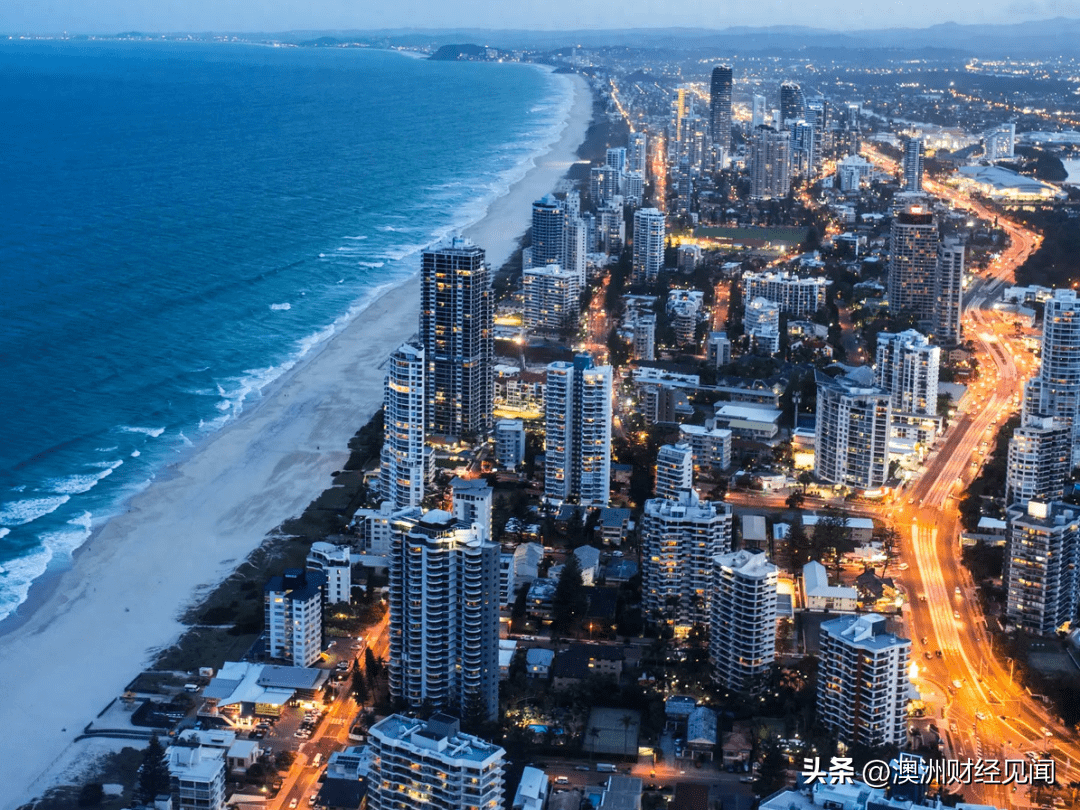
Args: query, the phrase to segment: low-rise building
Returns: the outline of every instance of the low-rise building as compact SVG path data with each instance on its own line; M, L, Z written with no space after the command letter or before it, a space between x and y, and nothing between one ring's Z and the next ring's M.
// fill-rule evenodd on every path
M178 799L177 810L225 810L226 749L215 747L173 745L167 748L165 756L171 779L172 792Z
M680 442L691 446L694 468L698 471L716 471L728 468L731 464L732 431L724 428L707 428L703 426L682 424L679 428Z
M561 651L556 655L552 668L552 688L556 690L566 690L592 677L603 676L611 677L617 682L622 674L625 655L622 648L596 644L579 644L571 644L568 649Z
M816 561L810 561L803 566L802 579L802 587L806 610L845 613L854 613L858 606L858 593L857 588L829 585L825 566Z
M768 443L776 440L780 431L779 425L782 413L779 409L761 407L750 404L735 404L721 401L716 403L713 421L709 427L730 430L733 436Z
M551 650L544 648L534 647L526 650L526 670L529 677L544 679L546 680L551 674L551 668L556 654Z

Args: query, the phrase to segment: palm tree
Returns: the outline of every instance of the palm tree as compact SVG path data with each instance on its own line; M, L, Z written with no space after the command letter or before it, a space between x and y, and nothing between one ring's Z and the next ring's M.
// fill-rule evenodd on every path
M623 754L627 755L627 740L629 729L635 725L635 718L629 714L625 714L619 718L619 722L622 726L624 730L624 741Z

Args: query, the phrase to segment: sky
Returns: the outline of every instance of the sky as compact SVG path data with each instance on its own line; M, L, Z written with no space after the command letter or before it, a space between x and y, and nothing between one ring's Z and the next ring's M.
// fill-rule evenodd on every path
M512 28L550 30L684 26L708 28L794 24L837 30L855 30L863 28L922 27L944 22L1004 23L1059 17L1080 17L1080 0L883 0L874 3L863 0L647 0L335 0L0 0L0 33L112 33L134 30L146 32L222 31L226 32L402 28Z

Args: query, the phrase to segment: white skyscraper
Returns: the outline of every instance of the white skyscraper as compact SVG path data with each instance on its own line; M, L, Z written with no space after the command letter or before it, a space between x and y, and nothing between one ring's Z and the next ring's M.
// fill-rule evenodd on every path
M768 560L765 553L744 549L716 556L713 561L713 581L709 635L709 648L714 680L722 687L733 692L754 692L764 685L763 680L775 657L778 568Z
M873 373L869 368L861 367L852 372L833 378L819 371L815 375L817 386L817 414L815 432L815 475L821 480L859 490L872 490L884 486L888 472L888 444L891 422L890 393L873 384Z
M889 393L894 435L905 436L918 430L927 417L936 417L939 380L940 348L931 344L925 336L913 329L897 334L883 332L878 335L875 375L876 384Z
M1004 579L1007 593L1006 616L1013 624L1031 633L1050 636L1075 619L1080 585L1078 570L1080 563L1080 510L1071 505L1032 500L1025 504L1015 504L1007 510L1008 532L1005 559Z
M1015 155L1014 149L1015 145L1015 123L1008 123L999 127L989 130L983 135L985 151L985 159L990 162L1012 159Z
M500 599L499 545L482 538L481 532L444 511L434 510L420 516L403 516L392 523L396 535L390 561L389 680L391 695L415 709L428 705L479 717L488 722L496 718L498 709L498 611Z
M382 498L390 502L395 509L417 506L423 500L425 473L425 353L423 348L406 343L393 352L388 361L384 392L384 441L380 458L380 490Z
M958 345L962 340L962 328L961 323L965 249L964 244L956 239L950 238L942 241L938 251L938 264L935 282L935 313L934 336L939 343L947 346Z
M586 283L587 263L587 224L580 216L568 214L564 226L563 241L564 239L562 267L574 273L577 278L579 288L584 289Z
M664 265L665 231L665 218L663 213L655 208L643 208L634 212L634 234L632 276L632 284L654 283Z
M495 432L496 446L496 461L501 466L513 470L523 463L525 452L526 434L523 421L519 419L501 419L496 424Z
M655 341L656 317L654 313L648 312L638 312L634 318L633 325L633 355L635 359L650 361L655 360Z
M273 576L264 588L264 630L269 657L285 661L294 666L309 667L319 660L322 650L325 577L319 572L302 569L287 569L282 576Z
M548 194L539 201L534 202L533 209L531 240L531 266L539 266L562 263L564 256L564 229L566 217L563 204L552 195Z
M693 451L689 444L681 442L673 445L664 445L658 450L655 478L655 498L677 499L680 491L691 489L693 482Z
M574 326L579 316L580 295L581 289L578 274L555 263L528 268L523 271L524 324L529 331L551 333Z
M588 354L579 354L572 363L556 362L548 366L545 390L545 497L552 502L576 502L585 505L606 506L610 495L611 434L612 410L612 375L610 366L594 367Z
M468 479L456 476L451 482L452 513L455 518L465 524L473 526L482 540L492 540L492 527L493 491L486 480L481 478Z
M1039 375L1032 379L1025 389L1024 413L1055 417L1071 428L1072 467L1080 466L1080 301L1075 290L1055 290L1053 296L1045 303L1041 364Z
M677 632L684 633L695 625L707 626L710 620L710 602L713 586L713 558L730 550L732 534L732 516L730 507L722 502L702 501L693 490L683 490L676 499L657 498L646 501L641 530L642 546L643 603L648 620L676 626Z
M647 177L648 173L647 140L646 132L632 132L629 137L629 144L627 158L627 171L632 172L640 172L643 178Z
M339 546L323 541L318 541L312 544L306 562L306 569L320 573L324 578L324 602L328 604L349 603L351 599L351 558L349 546Z
M381 720L369 729L369 744L373 753L371 770L367 779L367 810L413 810L418 807L433 810L503 810L505 750L474 736L461 733L459 719L437 712L426 721L395 714Z
M681 424L679 428L679 441L691 445L695 470L721 470L731 466L732 444L732 431L725 428L708 428L696 425Z
M766 117L767 113L766 100L765 96L755 94L752 98L751 121L751 130L755 130L758 127L767 124Z
M824 276L812 277L801 277L788 272L765 271L745 273L742 283L744 301L750 301L758 297L764 298L779 305L781 311L798 318L805 318L815 313L825 306L829 281Z
M1026 417L1023 424L1015 430L1009 442L1006 475L1006 505L1018 504L1025 505L1028 501L1037 500L1048 502L1060 500L1064 493L1064 486L1071 469L1070 428L1054 418L1032 415Z
M903 161L904 189L909 192L922 192L923 165L924 161L924 141L920 138L910 138L906 143Z
M842 741L873 747L892 744L904 747L907 742L907 707L912 691L908 676L911 642L886 631L886 618L876 614L845 616L821 624L817 702L818 720Z
M752 350L757 353L771 355L779 351L780 345L780 308L778 304L761 297L755 297L744 308L744 330L750 340Z

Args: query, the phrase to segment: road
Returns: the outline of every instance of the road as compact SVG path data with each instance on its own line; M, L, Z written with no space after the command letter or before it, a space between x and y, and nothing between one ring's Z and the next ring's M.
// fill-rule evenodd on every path
M910 567L899 576L909 596L905 616L913 645L913 659L919 667L914 681L926 700L929 714L939 719L949 758L959 759L1024 759L1026 752L1055 760L1057 779L1064 784L1079 778L1080 747L1074 734L1065 729L1013 679L1012 664L995 658L973 582L961 562L956 497L978 472L978 459L988 448L999 425L1017 408L1023 383L1036 367L1008 319L988 308L992 297L1004 283L1013 282L1015 270L1039 247L1042 238L953 189L928 179L924 189L997 224L1010 235L1011 244L967 294L965 305L965 334L976 343L982 378L970 388L964 408L912 490L908 501L893 512L894 520L906 538L901 557ZM1027 790L995 785L971 785L962 789L967 801L980 801L999 807L1028 807ZM877 164L895 172L897 163L868 148L865 154Z

